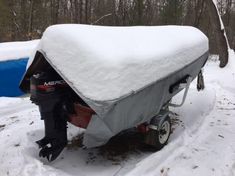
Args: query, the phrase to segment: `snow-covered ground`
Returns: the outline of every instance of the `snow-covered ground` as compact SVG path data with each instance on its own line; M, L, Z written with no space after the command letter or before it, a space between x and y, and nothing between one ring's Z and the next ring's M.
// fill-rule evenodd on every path
M235 175L235 63L231 61L227 68L222 69L218 67L218 62L210 61L205 66L204 73L206 88L203 92L197 92L195 81L191 86L186 102L182 108L170 109L176 114L172 116L173 132L169 140L169 144L160 151L156 152L150 151L141 147L128 145L129 149L122 151L116 149L126 144L114 145L117 147L112 152L108 146L95 149L86 149L81 147L79 139L73 138L83 131L70 125L68 129L68 136L71 141L69 145L63 152L58 159L51 163L38 157L38 148L35 141L43 137L43 121L41 121L37 107L29 102L29 98L0 98L0 176L33 176L49 175L54 176L89 175L131 175L182 176L196 175L201 176L207 176L211 175L218 176L231 176ZM231 60L235 61L235 55L231 52ZM180 95L174 99L174 101L180 101ZM130 141L129 137L126 141Z

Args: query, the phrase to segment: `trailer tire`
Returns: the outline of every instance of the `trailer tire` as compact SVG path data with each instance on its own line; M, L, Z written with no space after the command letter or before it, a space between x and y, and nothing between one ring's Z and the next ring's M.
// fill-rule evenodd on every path
M151 129L147 132L145 141L146 143L147 144L153 147L154 149L159 150L163 148L167 143L170 135L171 133L171 125L170 118L168 115L160 125L159 123L159 130Z

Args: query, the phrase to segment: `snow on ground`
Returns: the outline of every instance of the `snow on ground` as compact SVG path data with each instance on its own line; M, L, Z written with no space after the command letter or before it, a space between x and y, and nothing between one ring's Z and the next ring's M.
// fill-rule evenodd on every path
M210 61L205 67L204 72L206 88L203 92L196 92L196 83L192 83L186 102L182 108L171 109L176 115L172 115L173 131L169 141L169 144L160 151L156 152L147 150L141 147L135 147L139 145L134 143L135 146L127 146L128 150L118 151L125 143L113 144L116 149L112 150L106 146L95 149L88 149L82 148L79 140L73 139L57 160L49 163L45 160L38 157L38 146L33 142L43 137L43 123L40 119L39 113L37 107L29 102L29 98L0 98L0 167L0 176L34 176L49 175L53 176L94 175L134 175L181 176L197 175L204 176L212 175L219 176L231 176L235 175L235 70L231 61L228 68L222 69L218 68L218 62ZM68 134L70 141L74 136L78 136L83 131L70 125ZM173 100L180 101L180 95ZM235 56L230 51L230 53L235 61ZM125 141L131 141L130 137Z
M15 59L25 58L29 58L29 57L34 49L35 49L39 41L40 40L31 40L33 41L19 42L12 42L0 43L0 61L17 60Z

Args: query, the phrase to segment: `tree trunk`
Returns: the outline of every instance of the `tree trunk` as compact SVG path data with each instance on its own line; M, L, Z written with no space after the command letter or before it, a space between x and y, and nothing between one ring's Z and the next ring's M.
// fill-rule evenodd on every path
M32 31L33 17L33 8L34 0L30 0L30 5L29 18L28 33L28 39L30 40L31 39Z
M143 18L142 20L143 16L143 9L144 7L143 0L139 0L137 1L138 3L138 9L137 7L138 11L138 15L137 24L139 25L143 25Z
M79 9L78 0L74 0L74 9L75 7L74 21L75 23L79 23Z
M195 7L196 11L195 9L196 13L195 16L194 25L195 27L199 27L199 23L201 18L204 11L204 7L205 1L203 0L198 0L196 4L196 9Z
M222 27L220 21L220 13L219 15L217 9L213 1L214 0L206 0L207 5L209 10L208 12L212 27L215 32L215 40L217 41L213 41L211 42L216 42L217 50L219 55L220 61L220 67L225 67L228 62L228 49L229 49L227 41L225 35L224 36L225 31Z
M89 1L87 0L85 0L85 24L88 24L88 7Z
M80 14L79 12L80 18L80 23L83 24L83 0L80 0L80 4L79 2L80 8L79 7L80 11L79 9Z

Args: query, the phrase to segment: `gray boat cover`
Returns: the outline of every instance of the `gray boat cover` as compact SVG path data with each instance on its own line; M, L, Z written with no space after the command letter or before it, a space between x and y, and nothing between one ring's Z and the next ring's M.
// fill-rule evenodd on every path
M67 25L57 25L49 27L44 33L42 38L35 52L28 62L28 69L37 58L36 51L41 52L45 58L50 64L88 105L96 112L89 124L84 136L84 144L88 147L93 147L101 145L107 142L111 137L124 130L150 120L159 111L163 104L176 94L169 94L169 86L176 82L184 76L189 75L195 78L201 68L204 64L207 58L208 46L208 39L202 32L195 28L186 26L124 27L110 27L71 24Z

